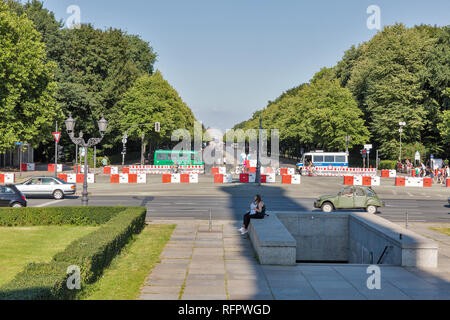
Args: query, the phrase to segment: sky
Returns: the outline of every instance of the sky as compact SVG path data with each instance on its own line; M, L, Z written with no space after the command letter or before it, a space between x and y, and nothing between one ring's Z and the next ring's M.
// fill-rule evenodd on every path
M136 0L121 1L113 0L44 0L44 6L55 13L57 19L67 21L71 15L66 9L73 4L80 8L81 23L90 23L98 28L115 27L140 36L152 46L158 55L158 60L155 66L178 92L182 98L193 111L197 119L207 127L213 127L225 130L231 128L236 124L250 118L255 111L266 107L268 101L275 99L286 90L309 81L320 68L334 66L351 46L370 40L378 30L368 28L367 21L374 13L367 14L368 6L375 5L380 8L381 27L401 22L410 27L420 23L441 26L450 24L450 0L444 0L344 0L340 1L266 0Z

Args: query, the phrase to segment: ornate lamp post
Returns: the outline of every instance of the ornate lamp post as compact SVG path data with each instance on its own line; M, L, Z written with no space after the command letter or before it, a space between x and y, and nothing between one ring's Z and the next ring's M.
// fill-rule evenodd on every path
M91 138L86 142L83 138L83 132L80 132L78 139L75 136L74 130L76 121L72 118L71 113L68 118L65 122L67 132L71 140L75 145L83 147L85 151L84 176L83 188L82 197L82 206L88 206L88 185L87 180L88 168L87 151L89 147L93 147L100 143L103 139L107 129L108 125L108 121L102 116L101 120L98 121L98 125L101 138Z

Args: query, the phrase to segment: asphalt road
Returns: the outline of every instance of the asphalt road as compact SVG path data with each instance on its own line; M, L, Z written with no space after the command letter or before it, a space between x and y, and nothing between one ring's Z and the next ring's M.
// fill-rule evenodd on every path
M248 211L249 204L251 200L247 197L231 195L227 197L185 196L91 196L89 205L96 206L146 206L148 210L148 218L157 219L209 219L210 210L213 220L241 220L244 213ZM408 212L410 222L450 223L450 207L445 201L437 200L404 198L406 199L385 199L386 207L380 209L380 216L394 222L404 222ZM313 207L314 198L274 197L264 197L268 211L278 211L307 212L316 211ZM55 201L51 199L29 199L29 206L34 207L41 206L77 206L81 205L80 197L69 197L61 201Z

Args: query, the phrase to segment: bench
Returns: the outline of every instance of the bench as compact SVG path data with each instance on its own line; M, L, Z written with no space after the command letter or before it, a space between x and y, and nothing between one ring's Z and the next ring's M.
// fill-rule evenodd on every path
M249 228L249 234L251 241L259 259L261 265L296 265L296 241L275 214L272 214L261 220L252 219Z

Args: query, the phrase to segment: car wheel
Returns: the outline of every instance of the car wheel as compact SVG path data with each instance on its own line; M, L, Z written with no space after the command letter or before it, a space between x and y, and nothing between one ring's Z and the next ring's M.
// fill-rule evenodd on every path
M55 192L54 190L53 196L55 200L60 200L64 198L64 193L60 190L56 190Z
M11 206L11 207L16 208L20 208L24 207L21 203L15 202L17 203L13 203Z
M334 208L332 204L328 202L324 204L323 204L321 208L324 213L329 213L333 212Z
M368 206L366 209L367 213L372 214L376 214L377 211L377 207L372 205Z

